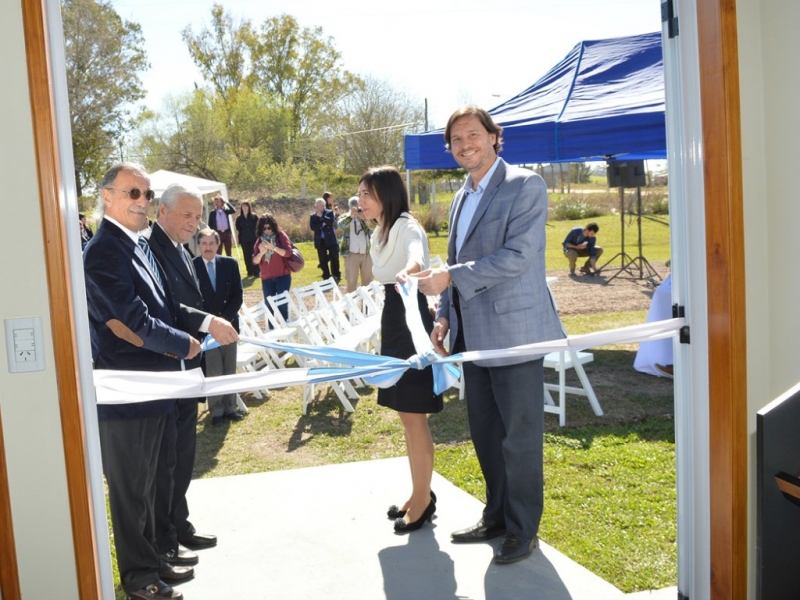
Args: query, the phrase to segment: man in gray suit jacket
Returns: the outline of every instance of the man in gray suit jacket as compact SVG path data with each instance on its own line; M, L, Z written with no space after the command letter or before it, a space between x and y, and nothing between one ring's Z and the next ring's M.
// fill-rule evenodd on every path
M502 130L485 110L469 105L452 114L445 130L445 140L457 163L470 173L463 188L455 195L450 212L450 228L447 267L419 273L419 289L427 295L440 294L437 319L431 338L438 352L445 354L443 342L449 330L452 352L498 349L565 337L545 280L545 227L548 207L546 185L539 175L507 164L497 156L502 146ZM543 359L522 356L463 363L470 431L486 484L487 505L478 524L451 534L455 543L481 542L503 535L493 560L501 565L527 558L538 544L538 530L543 508Z

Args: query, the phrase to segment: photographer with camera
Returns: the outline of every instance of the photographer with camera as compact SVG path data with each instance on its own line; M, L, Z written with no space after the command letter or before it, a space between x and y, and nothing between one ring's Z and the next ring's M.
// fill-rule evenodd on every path
M580 257L587 258L586 262L580 271L587 275L596 275L600 273L597 267L597 259L603 254L603 248L596 245L596 235L600 229L596 222L589 222L585 228L577 227L573 228L568 234L564 240L563 245L564 253L569 261L570 276L575 276L575 270L577 258Z
M358 197L354 196L348 200L349 212L338 219L338 226L344 233L340 243L340 252L345 261L345 275L348 293L354 291L358 286L359 272L361 277L361 285L366 285L373 279L372 262L370 255L370 237L374 224L363 216L362 210L358 205Z

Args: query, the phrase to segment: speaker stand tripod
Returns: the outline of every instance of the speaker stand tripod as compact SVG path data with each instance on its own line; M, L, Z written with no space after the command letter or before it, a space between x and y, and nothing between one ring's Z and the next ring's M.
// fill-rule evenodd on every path
M600 271L605 271L607 266L617 259L621 258L621 265L615 274L606 280L605 284L610 283L614 278L621 277L636 280L646 280L654 287L658 286L657 279L660 283L661 278L652 266L642 254L642 242L641 219L642 211L641 186L636 186L637 202L638 253L635 259L625 252L625 225L624 220L625 214L624 193L625 187L619 186L620 204L621 234L621 250L601 267ZM638 277L635 271L638 265Z

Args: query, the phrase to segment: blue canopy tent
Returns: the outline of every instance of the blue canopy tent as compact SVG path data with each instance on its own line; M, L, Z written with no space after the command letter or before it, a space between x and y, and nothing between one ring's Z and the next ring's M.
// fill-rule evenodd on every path
M496 122L504 128L502 157L511 164L523 164L617 159L621 160L666 159L665 100L661 32L628 37L582 42L535 84L518 95L489 111ZM444 147L443 128L435 131L405 135L405 161L407 169L446 169L458 166Z

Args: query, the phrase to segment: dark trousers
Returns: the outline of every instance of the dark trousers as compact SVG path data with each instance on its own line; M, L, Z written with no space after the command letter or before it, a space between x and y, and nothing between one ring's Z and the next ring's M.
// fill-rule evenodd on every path
M156 547L160 555L177 548L179 540L191 537L196 530L188 520L189 511L186 496L191 479L194 465L196 445L196 431L198 408L198 399L178 399L176 408L167 417L164 427L158 464L156 484L155 521L156 529Z
M528 538L537 535L543 509L543 359L499 367L481 367L471 362L463 363L466 397L471 436L486 483L487 504L484 510L484 517L489 520L504 523L507 531Z
M265 301L268 307L272 310L267 298L271 296L276 296L290 289L292 279L290 273L282 276L262 280L262 289ZM288 321L289 317L288 306L284 304L280 306L280 313L282 316L284 321Z
M337 244L330 246L325 246L317 247L317 251L319 260L319 265L322 271L322 278L327 279L333 276L338 282L341 278L339 259L339 249Z
M122 586L127 591L134 591L155 583L159 578L159 560L154 544L154 516L155 482L160 445L167 415L146 418L99 420L99 429L103 470L106 478L117 562Z
M221 255L224 247L225 255L232 256L232 237L231 230L229 229L224 231L217 231L220 237L220 246L218 247L217 254Z
M259 266L252 263L255 240L247 242L240 240L240 244L242 249L246 271L250 277L260 277L260 270Z

